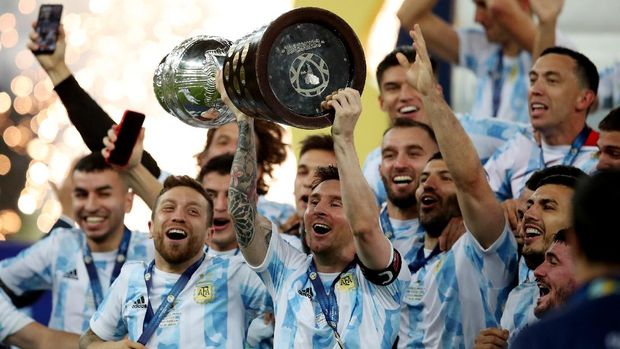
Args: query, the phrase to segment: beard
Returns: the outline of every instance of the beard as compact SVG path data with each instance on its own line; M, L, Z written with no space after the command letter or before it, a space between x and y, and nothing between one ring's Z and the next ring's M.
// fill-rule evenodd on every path
M196 236L188 238L191 239L184 244L176 245L166 245L163 240L163 238L154 240L155 249L167 263L172 265L177 264L181 264L192 259L204 249L204 241L201 242Z
M529 249L525 246L523 246L522 253L522 255L526 264L529 269L533 271L534 270L544 262L545 257L545 253L531 249Z
M388 200L395 206L399 209L404 210L414 207L418 203L415 195L415 189L410 193L398 194L392 190L387 179L383 176L380 177L386 189L387 195Z
M461 214L456 195L451 195L444 201L442 200L436 212L427 213L419 212L419 220L426 233L433 238L438 238L453 217L459 217Z

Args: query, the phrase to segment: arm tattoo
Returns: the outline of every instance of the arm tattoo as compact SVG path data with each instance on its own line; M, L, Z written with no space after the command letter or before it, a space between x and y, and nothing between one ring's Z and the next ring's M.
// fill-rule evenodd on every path
M231 170L231 185L229 191L229 195L228 208L234 222L234 227L239 245L242 247L248 247L254 236L254 226L256 214L257 194L257 176L256 153L254 138L254 134L253 121L243 118L238 119L239 134L238 143Z

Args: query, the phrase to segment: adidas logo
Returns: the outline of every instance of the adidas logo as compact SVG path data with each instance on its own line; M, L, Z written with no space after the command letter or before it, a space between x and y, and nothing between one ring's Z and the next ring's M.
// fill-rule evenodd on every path
M67 272L62 276L65 278L76 280L78 280L77 270L75 269L72 270Z
M132 305L131 308L134 309L146 309L147 307L147 305L144 296L140 296Z
M298 292L300 295L308 298L312 301L313 297L313 293L312 288L309 287L305 289L298 290Z

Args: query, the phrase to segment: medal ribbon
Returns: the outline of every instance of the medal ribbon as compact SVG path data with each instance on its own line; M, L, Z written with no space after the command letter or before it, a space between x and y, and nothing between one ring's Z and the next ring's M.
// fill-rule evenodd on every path
M578 155L580 150L585 143L592 130L591 130L586 124L582 130L572 143L570 149L565 156L562 161L562 165L569 166L573 166L574 163ZM544 159L543 151L542 146L539 146L540 150L540 157L541 169L546 167Z
M503 60L503 50L498 50L496 69L491 73L492 83L492 105L493 111L492 117L498 117L498 113L501 101L501 96L503 84L503 71L504 67Z
M152 336L159 325L172 307L176 298L185 287L195 272L199 267L205 258L206 254L203 254L201 258L184 271L174 285L155 313L153 311L150 300L150 290L152 287L152 276L154 264L154 259L145 270L144 278L146 285L148 303L143 325L143 332L137 342L145 345Z
M428 262L430 260L441 252L438 243L427 258L424 255L424 248L420 248L417 253L415 258L408 266L409 269L412 275L416 273L420 269L425 266Z
M316 268L314 260L311 263L307 272L309 278L316 293L316 298L327 321L327 323L332 329L339 346L343 348L337 328L339 313L335 288L341 277L356 265L356 259L354 259L335 279L331 284L329 296L325 291L324 287Z
M83 241L83 260L89 277L90 285L93 294L95 306L97 309L103 300L103 293L99 278L91 251L86 242L86 238ZM110 281L111 285L118 276L126 259L131 235L131 233L126 226L124 230L123 238L118 249L113 270Z

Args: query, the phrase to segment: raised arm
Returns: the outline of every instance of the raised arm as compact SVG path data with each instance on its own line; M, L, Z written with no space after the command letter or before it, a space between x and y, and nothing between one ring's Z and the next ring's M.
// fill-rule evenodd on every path
M128 186L139 196L140 196L150 209L154 208L155 203L157 196L164 186L144 166L140 161L143 151L144 129L142 129L133 150L127 165L123 167L115 166L115 167L127 182ZM115 148L116 136L116 131L117 125L113 125L108 131L107 135L103 140L104 147L101 151L103 156L107 159L111 151Z
M65 61L66 42L64 29L61 24L55 51L51 54L38 54L34 56L52 81L54 88L67 111L68 117L80 134L87 147L92 151L98 151L102 149L101 139L106 135L106 131L115 124L112 118L83 90L75 79ZM141 160L144 165L156 178L162 173L156 162L148 152L144 152ZM31 50L36 50L39 46L35 43L38 35L34 29L30 34L30 41L26 46Z
M407 75L408 82L422 94L424 106L428 113L433 130L434 129L440 150L457 188L457 198L467 227L482 246L486 248L493 244L501 234L505 225L505 220L501 204L497 200L487 181L477 153L471 141L439 91L434 88L435 84L430 61L420 27L417 24L411 34L415 43L416 59L413 64L409 64L406 58L402 55L398 57L401 65L408 68Z
M403 28L411 29L416 23L427 29L428 33L426 37L429 49L436 56L444 60L455 64L459 63L459 41L458 34L452 26L441 18L432 12L433 8L436 4L438 0L405 0L402 4L397 13L399 19Z
M379 210L376 203L374 194L364 178L354 143L354 130L362 109L360 95L358 91L350 88L346 88L329 97L325 105L335 110L335 119L332 128L332 134L334 141L334 148L337 160L343 206L344 211L353 233L356 252L363 265L372 270L383 270L390 264L391 245L383 233L379 224Z
M557 21L564 5L564 0L530 0L530 4L534 13L538 18L538 22L532 54L532 60L535 61L545 49L556 45L556 35Z
M257 171L256 148L254 125L254 120L237 109L229 99L223 86L221 74L217 73L216 86L224 102L236 116L239 132L236 151L231 169L231 182L229 190L228 209L231 214L238 244L245 259L250 265L257 266L263 262L266 256L272 232L272 224L268 219L258 214L257 209L258 196L257 191Z

